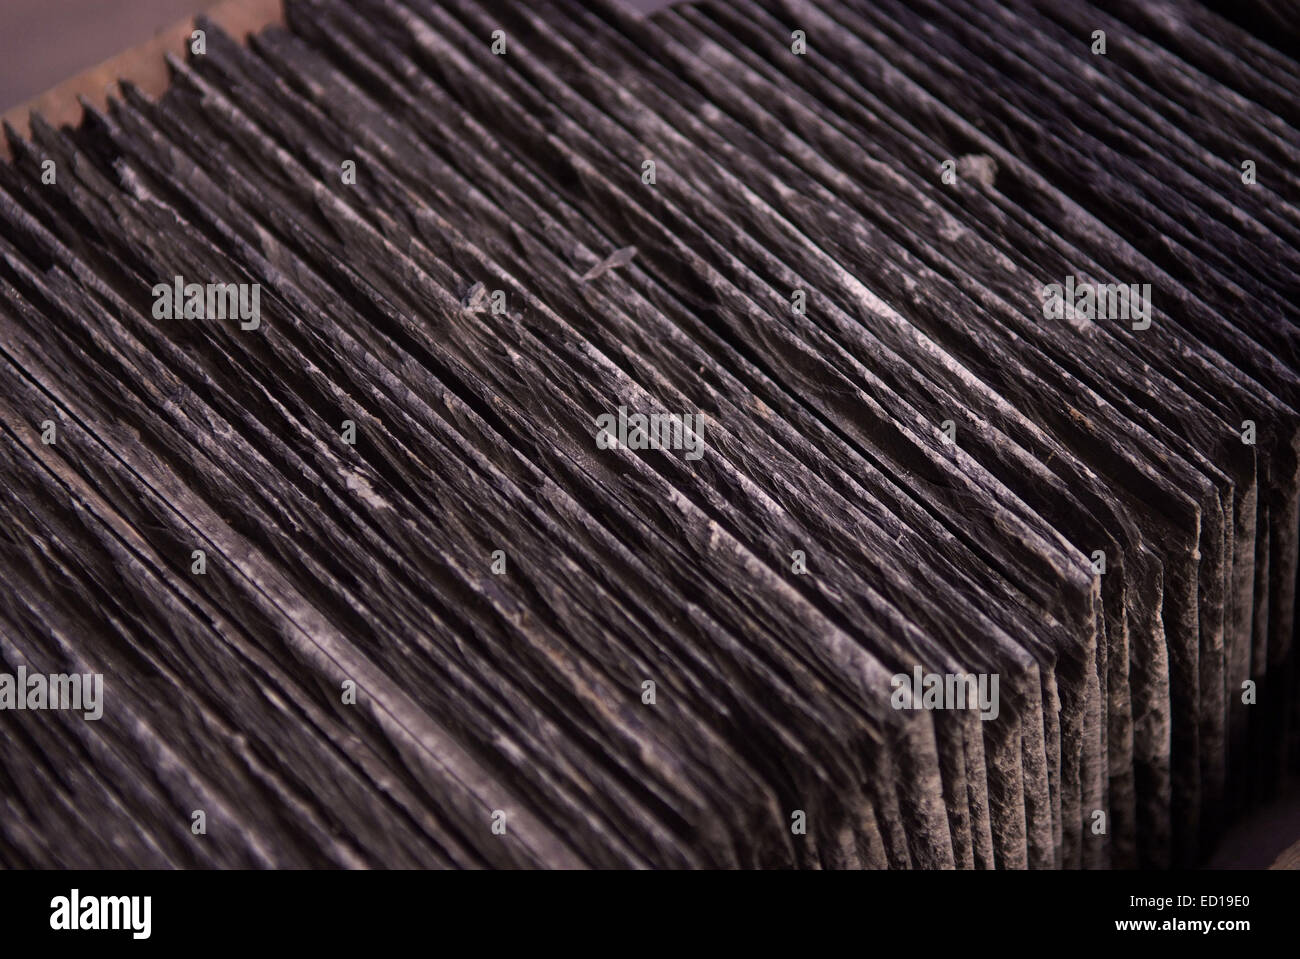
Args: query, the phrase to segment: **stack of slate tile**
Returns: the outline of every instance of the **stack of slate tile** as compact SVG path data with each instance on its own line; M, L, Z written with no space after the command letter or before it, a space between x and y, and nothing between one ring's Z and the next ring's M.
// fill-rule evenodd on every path
M1192 865L1204 860L1223 826L1270 796L1300 756L1294 619L1300 480L1300 73L1297 28L1264 6L1233 21L1187 0L708 0L638 17L609 0L288 0L287 22L238 45L207 22L158 103L130 88L72 130L35 121L0 173L0 673L103 675L103 715L9 705L0 715L0 864L19 865L1058 868ZM702 416L689 441L659 450L600 428L620 412Z

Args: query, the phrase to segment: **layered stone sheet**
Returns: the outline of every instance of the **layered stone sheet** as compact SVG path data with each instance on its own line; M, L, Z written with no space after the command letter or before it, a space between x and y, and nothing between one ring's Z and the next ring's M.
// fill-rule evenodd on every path
M285 21L240 45L204 19L157 102L130 86L74 129L34 121L0 172L0 674L103 677L100 717L0 681L0 861L7 865L1045 868L1199 864L1227 823L1270 795L1296 760L1297 366L1300 110L1295 26L1261 13L1237 23L1189 2L710 0L639 16L610 1L289 0Z

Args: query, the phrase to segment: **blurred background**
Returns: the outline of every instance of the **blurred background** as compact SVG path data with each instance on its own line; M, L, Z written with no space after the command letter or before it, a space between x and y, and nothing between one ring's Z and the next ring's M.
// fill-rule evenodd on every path
M56 84L152 36L156 31L208 7L204 0L1 0L0 5L0 113L37 96Z
M214 5L215 0L0 0L0 114L24 103L67 79L151 38L155 33ZM620 0L628 7L643 12L667 5L668 0Z

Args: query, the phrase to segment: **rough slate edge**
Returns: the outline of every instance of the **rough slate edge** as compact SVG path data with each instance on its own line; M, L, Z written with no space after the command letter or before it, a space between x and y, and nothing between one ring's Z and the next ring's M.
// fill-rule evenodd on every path
M187 52L194 16L161 28L150 38L64 81L32 99L5 112L2 119L16 128L26 138L30 138L30 114L39 113L54 126L79 124L82 117L81 98L85 99L98 109L105 108L109 95L115 93L118 81L129 80L151 97L161 96L170 82L164 54L182 55ZM195 0L196 16L202 13L217 22L226 32L242 41L249 35L269 25L284 23L283 0L219 0L215 3ZM0 158L10 159L7 141L0 140Z

